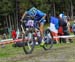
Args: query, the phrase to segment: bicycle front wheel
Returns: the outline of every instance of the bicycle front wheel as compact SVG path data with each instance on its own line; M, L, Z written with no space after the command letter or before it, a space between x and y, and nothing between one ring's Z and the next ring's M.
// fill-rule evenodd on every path
M23 35L23 40L24 46L23 44L23 49L26 54L28 54L32 53L32 52L34 48L34 46L33 35L31 39L29 37L29 33L25 33L27 34Z

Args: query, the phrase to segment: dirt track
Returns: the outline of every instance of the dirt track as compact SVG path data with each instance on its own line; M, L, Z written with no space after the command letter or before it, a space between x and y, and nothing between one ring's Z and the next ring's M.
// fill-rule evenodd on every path
M75 62L75 46L73 45L70 45L66 46L62 46L58 48L54 47L51 49L53 50L45 51L41 48L42 49L35 49L33 53L28 55L25 54L21 52L15 56L14 57L10 57L2 58L1 57L0 62Z

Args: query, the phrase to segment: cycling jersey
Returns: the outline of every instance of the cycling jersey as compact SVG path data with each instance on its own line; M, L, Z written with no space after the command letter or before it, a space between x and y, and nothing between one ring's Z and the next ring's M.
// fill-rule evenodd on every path
M46 15L46 14L39 10L34 7L33 7L28 11L26 11L26 14L31 17L35 19L33 19L34 21L34 27L38 28L38 23L37 22L41 23L39 24L43 24L47 21L43 18L42 17ZM31 19L26 19L29 20Z
M27 24L26 25L26 26L33 27L34 27L34 21L32 20L28 20Z
M46 20L45 19L41 19L42 17L46 15L46 14L39 10L34 7L32 7L28 12L27 10L27 14L32 17L34 17L34 21L38 21L43 24L44 24Z

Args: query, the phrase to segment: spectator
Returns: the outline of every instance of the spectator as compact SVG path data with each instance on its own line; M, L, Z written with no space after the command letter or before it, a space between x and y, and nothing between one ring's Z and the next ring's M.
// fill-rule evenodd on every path
M16 31L14 30L12 30L12 34L11 32L13 40L16 38Z
M67 19L67 24L68 30L70 33L70 19Z
M75 20L72 26L72 31L74 34L75 36Z
M63 30L63 26L64 22L62 18L61 20L59 17L59 25L58 34L59 36L63 36L64 34ZM64 44L64 42L65 42L63 38L59 38L59 40L60 44L62 40Z
M66 37L66 35L70 35L70 34L68 30L67 23L67 19L64 15L62 19L62 17L60 17L61 21L62 22L60 22L63 28L63 32ZM67 43L65 42L69 43L67 42L71 42L73 41L69 38L66 38L63 42Z
M2 39L6 39L7 37L5 33L2 35ZM0 46L3 48L6 46L3 44Z
M5 33L3 35L3 39L6 39L7 37Z
M19 29L17 29L16 34L16 38L17 40L20 36L20 32Z
M58 14L56 14L56 17L52 16L51 15L50 22L50 29L52 33L53 36L58 36L58 32L59 24ZM59 38L54 38L54 39L56 42L54 43L59 43Z

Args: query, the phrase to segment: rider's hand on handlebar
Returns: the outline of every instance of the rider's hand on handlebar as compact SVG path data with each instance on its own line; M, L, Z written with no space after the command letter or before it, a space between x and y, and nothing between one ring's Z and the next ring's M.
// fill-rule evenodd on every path
M19 20L22 22L20 23L25 23L27 21L23 20Z
M21 18L20 22L23 23L23 20Z

